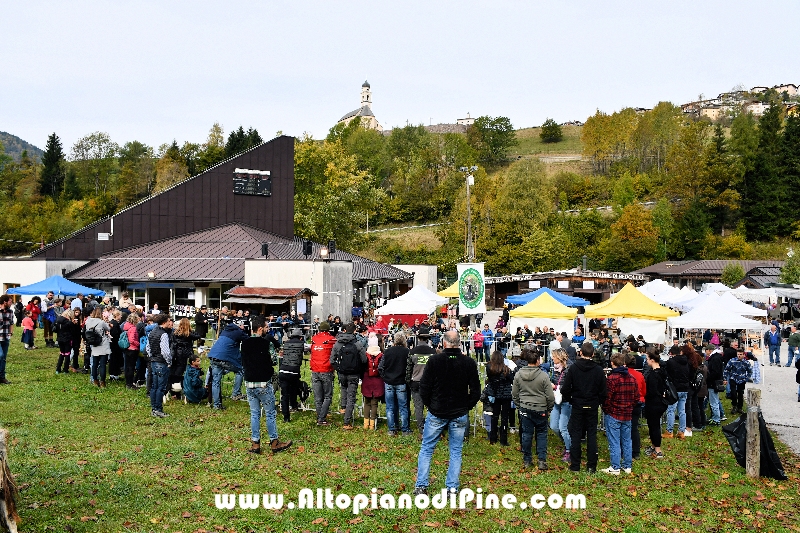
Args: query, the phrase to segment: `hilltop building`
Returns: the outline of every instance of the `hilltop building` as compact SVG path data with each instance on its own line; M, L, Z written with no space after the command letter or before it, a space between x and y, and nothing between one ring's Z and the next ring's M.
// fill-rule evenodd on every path
M360 104L359 108L344 115L338 122L340 124L349 124L354 118L360 118L362 125L368 129L383 131L383 128L377 120L371 109L372 103L371 87L367 80L362 85L361 89Z

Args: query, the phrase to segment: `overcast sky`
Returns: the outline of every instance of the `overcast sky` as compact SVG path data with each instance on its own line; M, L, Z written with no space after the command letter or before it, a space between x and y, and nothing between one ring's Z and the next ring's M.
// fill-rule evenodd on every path
M550 116L559 122L585 119L599 109L609 112L628 106L648 108L665 99L680 104L703 94L712 97L737 85L800 84L797 22L800 18L800 1L646 2L420 1L387 2L321 1L270 2L152 1L50 1L4 2L0 19L0 51L5 63L0 76L0 128L43 148L49 133L57 132L67 151L80 136L104 130L119 144L135 139L154 146L173 140L203 142L213 122L219 121L227 134L232 128L254 126L266 140L278 133L323 137L342 115L358 107L361 83L367 78L373 89L373 112L385 128L407 124L449 123L466 115L508 116L516 127L537 126Z

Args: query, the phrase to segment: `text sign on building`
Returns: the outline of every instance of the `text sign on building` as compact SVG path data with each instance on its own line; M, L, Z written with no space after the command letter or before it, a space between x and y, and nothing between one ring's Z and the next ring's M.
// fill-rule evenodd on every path
M234 172L233 181L233 190L234 194L247 195L271 196L271 182L270 171L265 171L235 168Z

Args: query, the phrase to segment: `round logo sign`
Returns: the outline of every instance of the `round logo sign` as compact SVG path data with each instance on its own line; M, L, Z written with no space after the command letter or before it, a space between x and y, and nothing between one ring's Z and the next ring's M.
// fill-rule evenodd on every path
M480 272L473 268L465 269L459 279L459 294L461 302L469 309L475 309L483 302L484 296L484 281Z

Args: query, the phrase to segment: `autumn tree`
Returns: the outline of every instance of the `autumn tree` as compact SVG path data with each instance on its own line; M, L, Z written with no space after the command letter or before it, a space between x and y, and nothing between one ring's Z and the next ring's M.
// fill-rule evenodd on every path
M224 132L221 125L215 121L210 130L206 141L202 146L197 158L197 168L200 173L216 165L225 159L225 145Z
M618 220L611 225L611 235L601 242L599 248L604 265L607 270L628 272L651 264L657 251L658 237L658 232L654 226L651 213L639 204L634 203L626 206Z
M75 169L77 182L83 191L92 191L95 196L108 193L116 167L117 162L116 158L119 148L117 144L113 142L108 134L104 132L95 132L79 139L73 146L71 153L71 160Z
M730 287L731 287L743 278L745 277L745 271L741 264L737 262L731 262L724 267L721 274L721 283Z
M507 161L509 149L518 144L515 131L509 117L498 117L482 116L475 119L474 123L467 128L467 142L477 152L479 162L488 165L498 165Z

